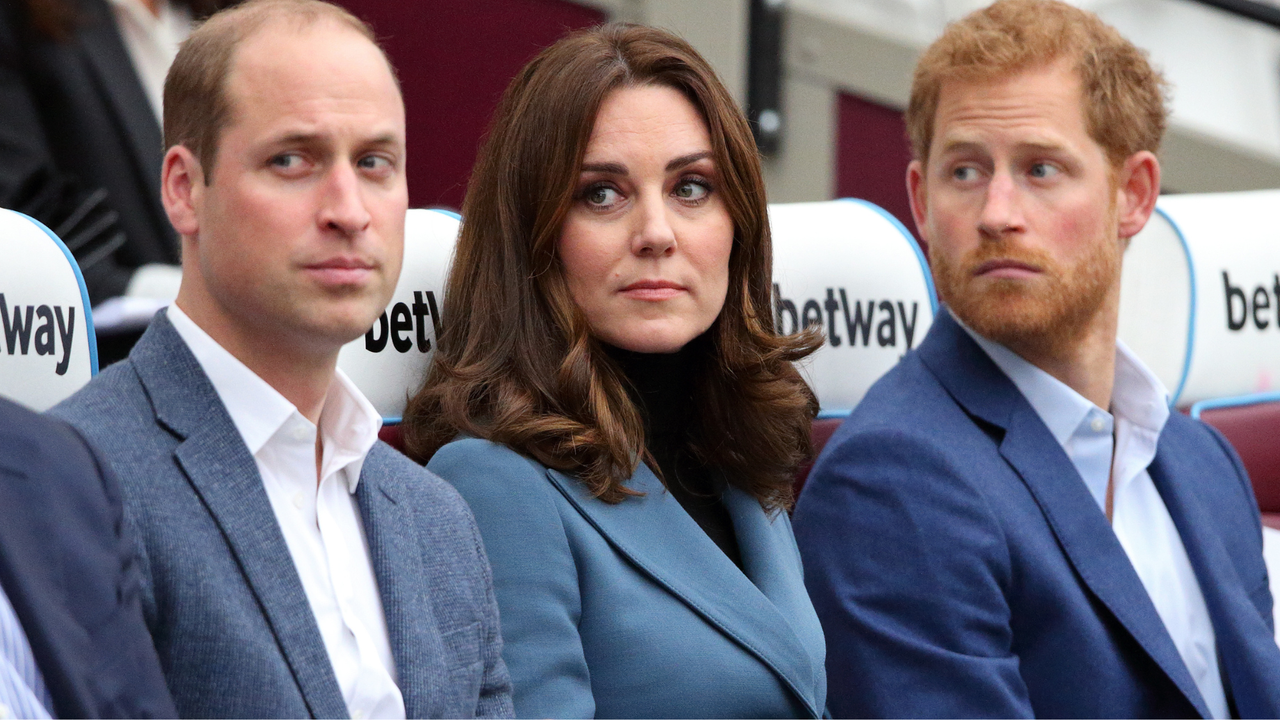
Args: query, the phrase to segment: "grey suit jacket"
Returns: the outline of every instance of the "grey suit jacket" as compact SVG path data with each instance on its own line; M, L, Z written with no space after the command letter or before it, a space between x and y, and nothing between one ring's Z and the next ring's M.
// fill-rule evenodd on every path
M346 717L347 710L316 623L254 461L205 373L162 312L125 360L108 368L77 394L50 411L71 423L94 444L120 477L127 521L134 524L144 581L143 608L171 692L182 717ZM387 621L390 642L408 717L511 716L510 678L501 657L501 639L489 565L469 508L447 484L380 442L363 463L357 498Z

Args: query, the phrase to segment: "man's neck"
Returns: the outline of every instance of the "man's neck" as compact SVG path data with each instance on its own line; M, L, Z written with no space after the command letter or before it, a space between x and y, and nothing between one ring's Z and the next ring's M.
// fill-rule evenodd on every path
M213 313L203 312L202 303L184 302L181 295L175 303L197 325L217 343L295 406L300 414L317 425L331 384L335 376L339 348L328 351L307 351L279 335L263 337L249 329L239 327Z
M1104 309L1090 324L1071 337L1059 338L1057 342L1006 343L1006 347L1037 367L1063 383L1100 408L1109 411L1114 385L1118 320L1118 311Z

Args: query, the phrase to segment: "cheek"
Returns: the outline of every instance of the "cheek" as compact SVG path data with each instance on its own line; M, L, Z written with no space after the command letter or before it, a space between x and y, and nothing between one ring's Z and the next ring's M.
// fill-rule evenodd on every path
M617 252L614 243L605 229L571 215L563 227L557 249L564 271L566 281L576 302L584 306L584 300L602 293L616 260Z

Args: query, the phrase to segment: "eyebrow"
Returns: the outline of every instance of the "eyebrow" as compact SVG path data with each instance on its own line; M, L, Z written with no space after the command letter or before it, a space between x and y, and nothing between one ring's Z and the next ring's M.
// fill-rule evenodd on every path
M589 163L582 165L581 172L595 172L604 174L621 175L628 175L628 170L626 166L619 163L605 162L603 163ZM701 151L676 158L667 163L665 170L669 172L689 165L712 156L711 151Z
M300 132L291 132L273 139L268 143L273 146L288 145L312 145L323 142L326 136L320 133ZM361 142L362 145L371 146L399 145L400 141L394 133L383 133Z
M940 153L975 151L981 151L984 146L978 141L956 140L943 144ZM1060 143L1049 141L1031 141L1017 143L1016 147L1041 152L1053 152L1062 151L1065 146Z

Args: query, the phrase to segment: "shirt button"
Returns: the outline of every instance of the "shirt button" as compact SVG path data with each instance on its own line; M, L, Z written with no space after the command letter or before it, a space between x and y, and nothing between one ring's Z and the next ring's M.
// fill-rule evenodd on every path
M7 720L14 717L13 712L7 704L0 702L0 719Z
M292 502L297 509L303 509L305 502L304 496L302 492L295 492L292 498Z
M310 434L307 428L301 425L299 425L292 428L291 435L294 440L300 442L307 440Z
M354 720L362 720L365 716L365 712L361 709L358 708L353 711L352 716Z
M1105 426L1104 420L1099 417L1094 417L1090 424L1091 429L1095 432L1102 432Z

